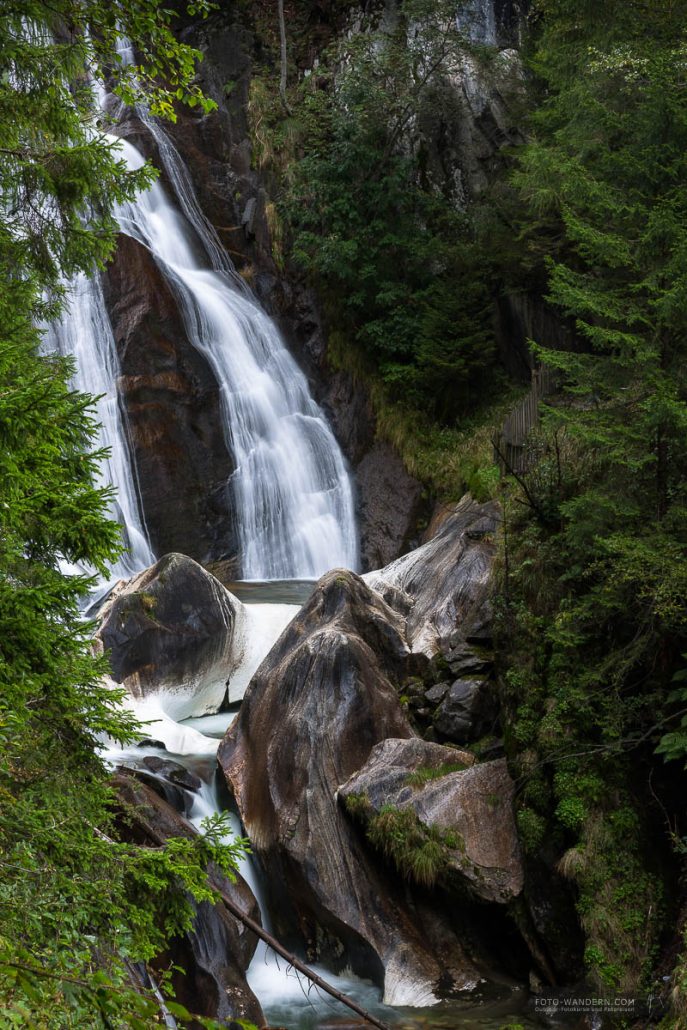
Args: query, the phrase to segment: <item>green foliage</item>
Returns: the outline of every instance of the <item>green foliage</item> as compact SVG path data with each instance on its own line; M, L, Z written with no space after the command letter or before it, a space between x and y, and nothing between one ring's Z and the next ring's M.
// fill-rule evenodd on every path
M522 208L520 242L526 264L547 284L549 300L575 329L575 347L559 352L542 341L535 351L557 374L561 391L544 410L542 430L531 439L529 469L507 488L502 622L513 652L503 691L511 722L507 732L509 752L521 781L519 823L528 850L562 854L559 870L575 883L589 971L600 984L635 990L650 974L660 927L662 888L651 859L645 813L654 804L648 785L656 743L667 756L684 758L684 735L667 731L683 715L684 697L668 688L685 649L687 578L687 353L685 345L687 170L687 112L683 101L685 3L642 7L616 2L600 7L582 0L542 0L532 64L542 88L528 143L520 152L513 180Z
M350 794L345 797L345 807L347 812L355 818L364 819L369 813L371 809L370 801L366 794Z
M679 728L663 735L657 748L657 753L663 755L666 761L680 760L687 765L687 686L677 686L668 696L667 700L669 704L679 704L680 711L674 718L679 718ZM687 668L683 668L676 671L671 682L680 684L687 683ZM682 659L687 661L687 655L683 654Z
M453 97L445 83L450 63L467 45L455 28L451 4L405 2L394 32L365 30L336 45L314 75L305 80L297 108L299 122L297 160L290 166L285 211L294 236L293 253L325 299L332 325L347 336L347 347L357 348L370 372L379 376L389 396L449 424L467 411L490 383L495 354L492 326L491 272L468 215L461 210L448 186L432 180L419 124Z
M167 10L149 0L127 3L72 0L0 2L0 154L0 483L0 1003L3 1026L43 1028L113 1026L148 1027L159 1023L159 1007L154 995L134 989L130 965L158 955L171 936L191 926L190 898L214 900L204 872L210 859L230 872L238 850L221 844L222 828L215 822L196 840L174 840L159 849L137 848L116 836L109 779L95 751L103 734L125 742L132 737L133 722L120 708L120 693L101 684L108 662L94 655L78 604L92 583L85 575L64 576L60 564L65 560L103 572L119 551L119 529L106 518L108 494L93 484L101 454L91 451L95 431L91 399L70 389L71 363L60 358L40 356L39 320L58 312L64 277L102 265L114 244L113 202L134 195L150 178L149 169L129 173L112 143L97 127L93 90L85 73L113 72L116 90L129 102L145 93L156 111L170 113L173 96L192 104L203 101L192 82L196 52L174 42ZM114 48L119 30L130 35L142 60L135 69L122 70ZM182 1022L192 1018L181 1006L174 1006ZM202 14L204 2L191 5Z
M450 851L460 847L462 843L454 832L441 830L434 826L427 826L420 822L412 808L399 809L390 804L383 806L377 814L367 814L366 834L370 842L392 861L402 875L424 887L432 888L447 871L450 859Z
M174 102L212 106L192 82L198 52L175 41L170 24L172 13L149 0L107 3L102 0L59 0L49 5L33 0L18 4L3 0L0 4L0 53L4 70L0 83L0 191L3 197L3 216L0 222L0 258L11 273L10 282L35 274L41 285L58 291L63 277L103 262L114 245L115 225L109 213L115 201L133 197L152 175L149 168L130 173L118 153L115 141L105 133L95 99L95 88L85 72L102 80L111 75L115 91L129 104L145 97L154 113L174 116ZM141 58L135 65L124 67L116 48L120 33L131 37ZM209 7L203 0L193 6L200 15Z

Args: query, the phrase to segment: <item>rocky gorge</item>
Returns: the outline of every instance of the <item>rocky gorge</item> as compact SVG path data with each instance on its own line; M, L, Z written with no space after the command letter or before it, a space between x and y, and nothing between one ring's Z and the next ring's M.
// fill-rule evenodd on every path
M531 996L581 982L594 962L597 980L613 987L638 983L669 935L635 940L609 902L601 873L610 838L604 805L626 796L626 781L567 770L571 758L644 745L647 735L610 742L596 727L580 752L565 747L589 701L586 691L553 701L573 678L555 648L573 653L563 602L555 620L546 607L582 565L562 561L546 586L545 536L566 527L571 476L584 466L565 427L583 411L560 397L559 381L585 349L575 325L546 299L542 256L529 238L521 260L511 176L515 150L526 146L527 74L522 54L536 19L527 3L469 0L448 10L443 3L288 3L286 24L267 5L222 1L203 18L179 11L175 33L202 54L194 84L210 102L179 107L170 123L155 119L143 102L125 107L107 81L100 89L101 116L131 173L150 160L159 173L147 190L113 208L119 234L113 258L52 332L57 351L77 356L86 388L101 387L92 369L107 366L102 443L112 448L103 479L119 494L111 511L124 527L131 559L96 591L94 653L109 659L106 687L124 690L124 705L142 724L137 746L102 745L115 787L117 828L123 840L150 848L199 839L204 818L230 812L226 842L243 833L251 845L233 885L212 866L207 873L219 901L194 903L193 923L151 966L197 1016L298 1030L329 1025L325 1010L296 1000L274 957L273 943L357 1000L384 1026L494 1026L491 1015L535 1026ZM635 831L635 856L617 874L639 898L631 919L657 921L653 866L665 863L666 897L678 891L673 859L652 853L649 829L616 802ZM543 394L562 423L549 438L539 430ZM598 956L624 947L628 979ZM532 376L547 345L559 373ZM121 40L121 64L135 66L136 48ZM350 194L345 176L348 160L362 162ZM498 450L508 426L518 458ZM378 94L391 106L376 125ZM506 257L479 253L486 240Z
M349 462L355 493L362 571L334 568L308 590L302 606L282 606L276 619L230 593L241 569L240 515L230 486L237 473L231 430L222 429L227 392L213 356L198 348L183 292L146 231L124 231L102 285L121 371L117 384L143 516L157 564L116 587L100 610L96 646L110 655L113 683L124 686L147 727L140 749L108 756L118 767L116 785L134 840L193 834L192 820L207 793L216 741L205 735L205 716L230 725L216 752L221 777L253 851L250 881L276 938L334 975L348 969L381 988L386 1013L460 1001L471 1006L487 997L518 1006L527 980L555 982L558 954L548 939L546 917L531 903L513 809L514 786L504 756L493 651L492 583L501 515L498 505L463 499L437 508L421 540L421 525L430 515L428 493L381 432L365 382L332 360L317 298L292 268L279 267L273 255L270 184L251 160L250 106L256 42L256 26L229 5L184 33L204 53L199 82L219 106L211 116L185 112L165 132L134 110L116 130L161 169L161 185L183 210L191 249L225 275L225 252L285 335ZM423 124L434 175L446 182L460 203L484 190L515 130L499 88L468 58L453 71L451 121ZM195 926L170 957L188 972L175 980L177 994L193 1011L221 1019L248 1018L262 1026L265 1018L249 985L255 945L219 904L199 908ZM518 8L473 5L463 26L479 44L499 48L512 64L523 15ZM232 894L239 907L254 917L259 905L245 881ZM324 14L312 13L325 36L335 30ZM517 354L519 338L510 333L506 346ZM203 780L192 770L203 755Z
M494 682L489 677L490 593L499 509L465 496L423 546L363 579L348 570L333 570L312 587L309 598L280 633L248 683L237 715L223 718L231 723L217 751L218 765L251 846L270 929L284 945L334 974L347 968L382 987L386 1013L461 1000L470 1007L486 996L520 1004L518 983L532 974L541 979L554 975L545 937L538 935L524 890L526 869L513 816L513 784L502 756ZM192 769L192 739L186 758L175 758L179 738L167 736L170 721L220 709L242 656L242 603L191 560L172 554L116 592L103 609L98 637L110 652L114 678L140 699L155 697L166 712L166 722L154 722L142 748L109 757L120 766L117 788L133 816L133 833L193 833L187 819L204 788ZM203 909L203 923L188 937L194 958L179 951L180 964L199 973L183 981L182 995L195 1011L254 1017L257 1010L245 977L252 953L206 921L227 923L220 904L216 912ZM249 916L258 903L243 883L237 901ZM465 684L492 697L477 704L465 700ZM221 1004L209 1002L208 976L220 985Z

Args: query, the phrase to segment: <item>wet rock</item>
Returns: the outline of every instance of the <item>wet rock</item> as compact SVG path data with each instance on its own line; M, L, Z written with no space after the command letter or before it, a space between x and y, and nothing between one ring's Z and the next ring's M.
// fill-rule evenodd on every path
M175 999L197 1014L223 1021L242 1019L264 1026L264 1018L259 1004L244 977L258 941L221 903L194 903L195 913L192 929L174 940L169 951L155 960L162 969L172 964L172 985L175 991ZM118 824L123 839L146 846L159 846L160 840L176 837L190 838L198 832L177 812L146 785L128 774L119 772L112 778L120 808ZM209 870L210 883L225 893L253 919L260 922L258 905L249 887L240 876L232 883L217 869L211 866Z
M202 781L196 774L179 763L156 756L145 756L141 761L142 766L154 773L192 792L196 792L202 788Z
M241 658L240 633L244 617L242 604L207 572L185 555L170 554L114 590L101 610L96 638L103 649L109 651L113 678L138 699L156 694L165 713L176 719L218 710L225 696L227 679Z
M406 634L413 650L432 656L450 646L455 649L461 642L477 640L485 641L491 636L490 581L495 553L495 537L499 524L499 509L495 503L479 504L467 494L441 522L434 536L420 547L379 570L368 574L364 580L375 589L388 595L390 604L394 605L393 595L387 594L391 586L404 600L404 610L408 611L406 622Z
M448 990L472 988L480 976L446 920L417 902L411 909L402 883L390 883L357 831L336 803L335 789L366 761L373 746L388 737L407 738L414 736L399 702L396 683L412 670L415 662L404 639L404 621L354 573L334 571L321 579L313 596L283 634L254 677L238 716L217 753L252 842L275 892L275 923L281 935L296 925L309 945L310 957L348 962L369 977L374 971L384 981L385 997L391 1004L430 1004L440 980Z
M201 779L188 769L178 763L156 756L149 756L131 764L127 763L119 767L120 771L129 773L151 788L177 811L186 815L190 814L193 804L193 794L198 792L202 786Z
M386 805L412 810L425 828L441 832L445 840L443 878L465 885L473 895L486 901L506 903L521 893L523 885L523 869L512 805L514 789L505 760L477 764L469 753L420 740L388 739L375 746L365 764L338 789L342 799L354 797L363 798L367 804L355 808L367 821ZM437 773L436 778L428 778L422 785L412 778L419 771ZM465 767L454 771L445 771L455 765Z
M219 388L209 364L189 343L177 302L148 250L123 233L102 281L122 370L118 388L123 402L145 520L154 552L181 551L200 561L235 558L237 547L234 533L231 498L226 485L234 467L224 439L219 403Z
M185 816L190 814L192 807L192 799L189 793L165 778L140 767L117 766L118 773L131 775L148 787L169 804L175 811L179 812Z

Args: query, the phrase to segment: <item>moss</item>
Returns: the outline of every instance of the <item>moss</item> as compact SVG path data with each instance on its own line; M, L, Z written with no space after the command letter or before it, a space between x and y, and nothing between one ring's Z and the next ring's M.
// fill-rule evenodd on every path
M469 491L479 502L496 498L500 475L493 459L493 438L495 429L500 425L522 393L522 388L516 386L504 387L498 399L455 427L441 426L429 419L425 413L405 404L391 402L386 387L348 338L342 334L331 333L329 337L329 355L333 365L350 373L368 388L377 421L377 434L399 453L408 472L426 485L439 500L456 500Z
M157 597L150 593L144 592L137 593L138 601L145 612L151 614L156 610L157 604Z
M373 845L392 861L402 875L424 887L433 887L448 871L452 850L461 849L462 841L455 831L444 831L435 826L424 826L411 808L400 809L392 805L385 805L368 821L367 836Z
M446 762L436 767L422 766L407 776L405 781L407 785L418 788L433 780L441 778L454 772L463 771L470 766L460 761Z
M344 803L346 811L354 818L365 819L371 811L371 805L367 794L350 794L344 798Z

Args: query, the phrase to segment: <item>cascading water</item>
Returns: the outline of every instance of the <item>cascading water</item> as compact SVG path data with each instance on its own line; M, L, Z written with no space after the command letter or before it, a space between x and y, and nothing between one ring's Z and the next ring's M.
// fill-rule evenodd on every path
M195 236L211 256L214 242L205 234L203 222L184 218L171 205L162 186L157 182L133 203L122 204L116 212L121 229L149 249L176 295L190 342L207 358L219 384L226 442L237 466L231 479L243 577L247 579L316 578L334 566L357 566L357 540L352 489L344 459L321 410L309 396L306 379L285 347L274 324L250 297L237 291L226 271L199 267ZM119 143L130 169L141 167L144 158L124 139ZM170 164L180 160L171 144L165 159ZM186 188L189 178L176 169L176 179Z
M121 524L125 551L112 568L109 582L99 584L100 592L117 579L127 578L155 561L139 510L133 469L123 417L119 407L116 384L120 369L115 343L98 278L81 274L70 284L67 307L61 319L46 327L42 350L72 357L75 361L75 371L72 381L74 388L97 397L96 416L100 426L96 446L109 449L109 454L99 467L99 485L112 488L115 494L110 511L111 517Z

